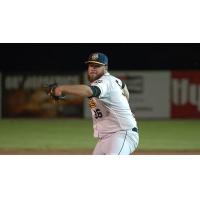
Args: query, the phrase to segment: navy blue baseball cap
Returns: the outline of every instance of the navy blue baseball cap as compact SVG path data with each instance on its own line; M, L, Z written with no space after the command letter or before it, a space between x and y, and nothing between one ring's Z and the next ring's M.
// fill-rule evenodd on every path
M108 64L108 58L105 54L97 52L95 53L93 53L89 55L88 61L84 62L87 64L90 63L94 63L107 66Z

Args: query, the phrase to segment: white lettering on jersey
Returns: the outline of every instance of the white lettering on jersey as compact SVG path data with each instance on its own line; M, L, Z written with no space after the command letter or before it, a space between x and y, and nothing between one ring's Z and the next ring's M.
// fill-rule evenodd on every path
M93 86L98 86L101 91L99 98L94 97L89 99L89 105L91 109L93 121L94 135L96 137L102 137L108 134L114 133L118 131L124 130L131 129L134 127L137 127L136 121L130 109L129 103L128 102L125 96L123 95L122 84L121 80L113 76L108 73L102 76L102 77L91 84Z

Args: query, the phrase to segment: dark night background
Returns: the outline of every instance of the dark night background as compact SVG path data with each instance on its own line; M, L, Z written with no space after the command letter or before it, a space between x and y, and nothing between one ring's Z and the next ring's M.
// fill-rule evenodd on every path
M5 72L26 71L58 71L63 70L82 71L86 69L84 63L90 53L95 52L102 52L108 55L109 61L109 67L111 70L134 69L141 70L146 69L150 70L157 69L161 70L174 69L200 69L200 44L167 44L169 43L161 44L133 44L115 43L111 44L93 43L89 44L83 43L79 44L73 43L64 43L60 44L56 43L48 44L33 43L31 44L25 43L3 44L0 44L0 63L1 71Z

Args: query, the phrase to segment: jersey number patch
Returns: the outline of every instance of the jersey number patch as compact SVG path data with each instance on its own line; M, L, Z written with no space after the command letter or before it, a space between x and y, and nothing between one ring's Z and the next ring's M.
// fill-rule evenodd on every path
M94 109L95 117L96 119L104 117L103 116L101 112L100 109L96 109L95 111Z

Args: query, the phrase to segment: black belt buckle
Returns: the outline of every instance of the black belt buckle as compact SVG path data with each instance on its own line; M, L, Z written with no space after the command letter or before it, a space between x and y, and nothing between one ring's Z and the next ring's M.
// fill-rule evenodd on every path
M138 132L138 130L135 126L132 130L132 131L137 132Z

